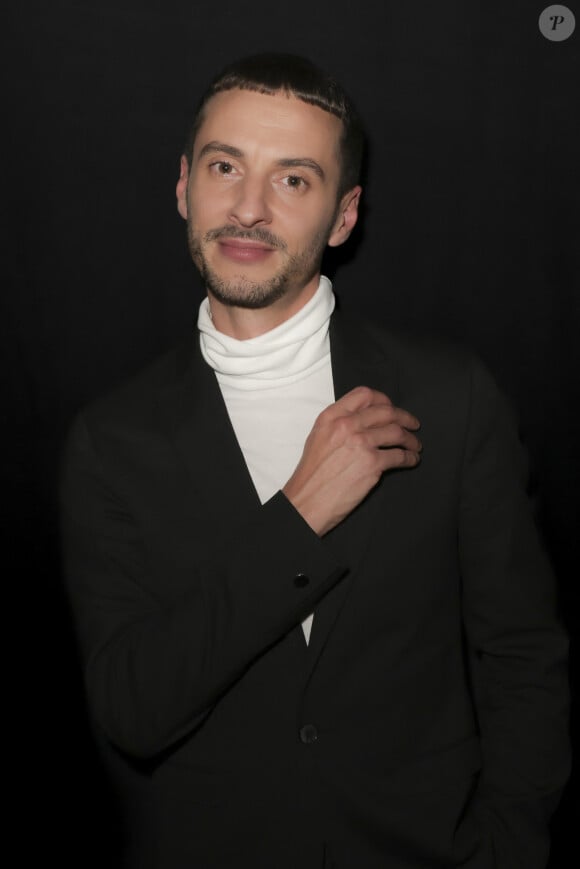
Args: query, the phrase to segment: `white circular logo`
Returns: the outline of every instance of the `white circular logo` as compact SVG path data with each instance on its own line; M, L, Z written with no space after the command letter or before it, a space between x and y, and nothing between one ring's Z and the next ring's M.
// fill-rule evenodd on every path
M575 26L575 17L572 11L566 6L557 4L549 6L543 10L539 17L538 26L543 36L549 40L554 41L562 41L568 38L574 32Z

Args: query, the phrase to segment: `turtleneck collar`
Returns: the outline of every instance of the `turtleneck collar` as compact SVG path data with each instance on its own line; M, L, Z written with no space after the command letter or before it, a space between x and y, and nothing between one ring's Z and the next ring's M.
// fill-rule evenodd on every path
M204 298L199 310L198 323L201 351L205 360L214 370L220 384L243 390L252 390L270 388L295 382L312 373L328 361L330 351L328 333L330 317L335 307L335 299L329 278L321 276L318 288L312 298L293 316L275 328L254 338L240 340L221 333L215 327L210 315L209 300Z

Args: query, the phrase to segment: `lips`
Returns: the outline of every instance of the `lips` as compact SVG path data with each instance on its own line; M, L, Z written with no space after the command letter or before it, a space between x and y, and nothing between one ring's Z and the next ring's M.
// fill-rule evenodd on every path
M260 262L268 258L273 253L275 249L262 243L243 239L230 238L219 241L219 247L220 251L225 257L234 261L247 263Z

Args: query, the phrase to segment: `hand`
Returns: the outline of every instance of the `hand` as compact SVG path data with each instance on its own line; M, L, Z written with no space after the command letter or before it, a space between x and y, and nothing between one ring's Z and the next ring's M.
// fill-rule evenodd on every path
M324 410L318 417L306 441L302 456L293 474L282 490L285 495L314 531L321 536L336 526L360 503L377 483L385 471L396 468L411 468L418 464L422 445L414 433L421 425L411 413L394 406L385 394L366 387L357 387Z

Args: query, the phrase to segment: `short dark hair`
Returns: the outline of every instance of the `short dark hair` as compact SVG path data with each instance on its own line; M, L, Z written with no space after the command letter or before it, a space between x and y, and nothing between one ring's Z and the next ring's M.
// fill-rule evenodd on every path
M248 90L271 95L283 91L305 102L316 106L342 120L343 130L339 143L341 167L338 195L339 199L359 182L365 141L363 127L352 101L339 83L306 58L292 54L278 53L264 53L243 58L228 65L213 80L201 98L186 142L184 154L190 167L192 159L195 140L204 118L204 109L213 96L221 92L236 89Z

